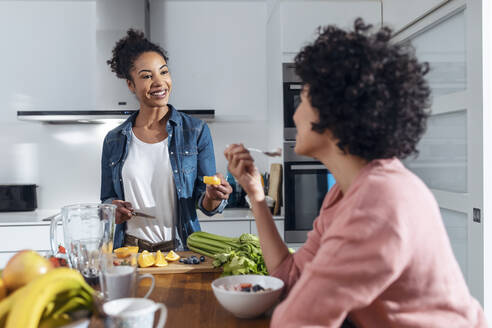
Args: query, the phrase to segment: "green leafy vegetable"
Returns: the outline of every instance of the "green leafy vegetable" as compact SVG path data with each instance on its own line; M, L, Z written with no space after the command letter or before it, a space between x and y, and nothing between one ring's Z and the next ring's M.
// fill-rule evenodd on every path
M191 234L187 240L187 244L190 249L198 253L215 258L212 264L216 267L223 266L223 275L255 274L268 275L261 249L258 237L252 234L247 233L243 234L238 238L233 238L221 236L205 232L199 231Z

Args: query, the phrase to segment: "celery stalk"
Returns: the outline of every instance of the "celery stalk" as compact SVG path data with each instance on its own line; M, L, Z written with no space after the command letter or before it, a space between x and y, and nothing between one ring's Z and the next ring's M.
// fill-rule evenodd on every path
M214 254L208 252L202 249L196 248L192 246L188 245L188 248L193 251L200 254L210 257L214 258Z

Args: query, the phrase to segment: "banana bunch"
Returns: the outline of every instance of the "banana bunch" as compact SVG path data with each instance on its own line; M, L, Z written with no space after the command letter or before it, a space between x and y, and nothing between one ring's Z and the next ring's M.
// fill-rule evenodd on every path
M70 319L67 313L79 309L92 309L93 303L93 289L87 284L82 276L78 271L64 267L60 267L52 270L20 288L0 302L0 327L15 328L55 327L64 324L68 323Z

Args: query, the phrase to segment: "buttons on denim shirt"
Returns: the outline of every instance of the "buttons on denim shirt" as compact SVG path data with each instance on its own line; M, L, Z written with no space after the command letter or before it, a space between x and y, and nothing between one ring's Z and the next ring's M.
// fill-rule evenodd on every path
M170 154L173 155L173 152L171 150Z

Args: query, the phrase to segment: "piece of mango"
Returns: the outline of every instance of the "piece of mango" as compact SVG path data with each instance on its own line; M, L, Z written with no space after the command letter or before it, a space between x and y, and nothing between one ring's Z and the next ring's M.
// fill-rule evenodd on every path
M215 176L205 176L203 177L203 181L205 184L216 185L220 185L221 183L221 179Z

